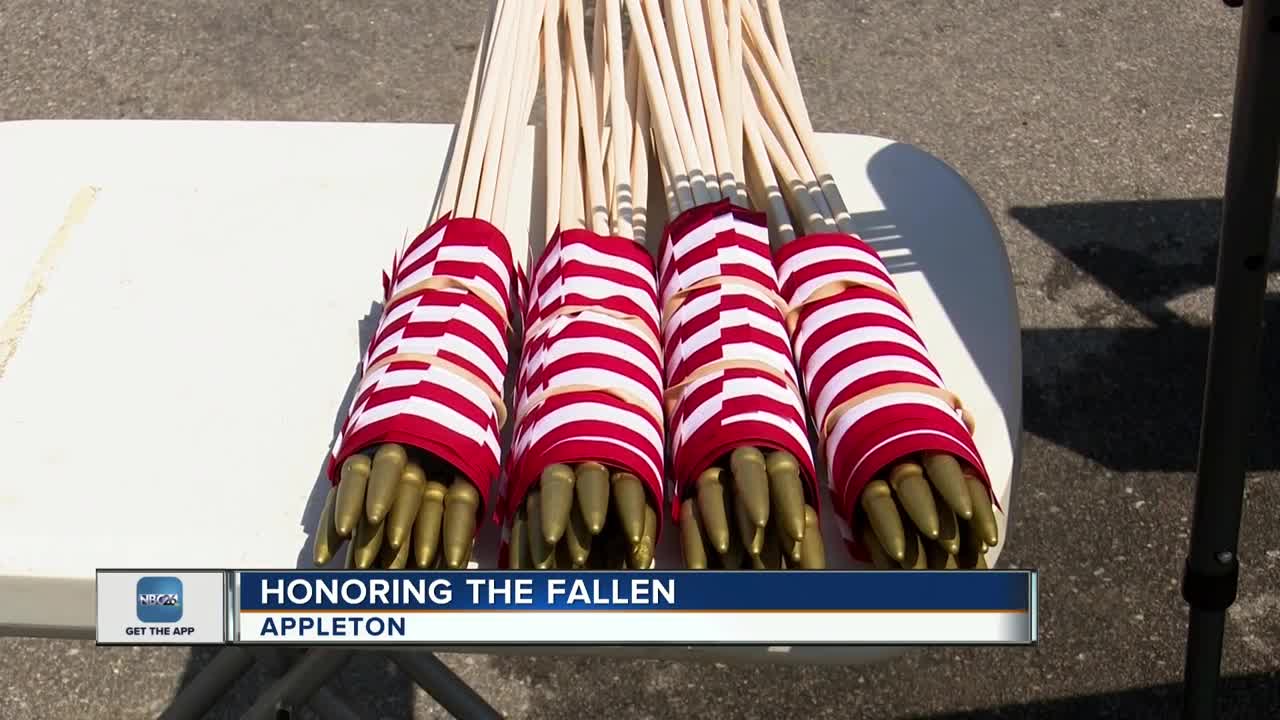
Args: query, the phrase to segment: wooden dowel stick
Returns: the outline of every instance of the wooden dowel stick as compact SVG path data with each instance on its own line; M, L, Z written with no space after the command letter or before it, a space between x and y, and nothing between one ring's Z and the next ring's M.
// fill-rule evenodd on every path
M634 183L635 166L631 161L634 153L636 128L636 115L638 111L637 98L644 95L643 87L640 82L638 53L633 42L625 48L624 79L624 89L627 105L631 113L628 136L630 145L627 149L628 169ZM633 212L636 205L636 195L635 188L631 189ZM622 13L621 0L619 0L618 13Z
M787 112L796 128L810 163L819 180L824 195L841 232L854 233L854 228L851 216L818 146L816 137L797 79L793 81L788 75L771 43L765 35L763 23L758 12L751 12L749 8L744 14L744 24L759 50L764 62L764 67L772 83L778 90Z
M591 37L591 64L590 75L593 80L597 102L597 127L601 130L600 142L603 147L605 141L605 128L608 122L608 99L610 95L610 77L607 67L606 21L607 15L603 7L607 0L595 0L593 11L593 31Z
M674 0L685 4L689 34L710 133L711 148L718 175L718 183L722 196L736 200L738 193L737 185L742 180L734 174L734 167L718 92L707 27L701 8L701 0Z
M513 237L513 232L507 217L507 207L510 196L511 178L518 149L522 147L541 68L540 39L540 28L545 6L545 0L527 0L530 10L522 29L522 53L514 70L515 83L511 90L510 108L506 119L500 159L497 168L497 178L491 200L491 209L492 222L499 227L506 228L507 237Z
M664 187L671 189L670 193L675 199L668 198L669 207L673 201L676 209L681 210L693 207L694 202L687 174L687 167L676 133L674 121L656 58L651 33L639 0L626 0L628 15L631 21L634 46L638 49L641 63L640 74L646 90L651 121L657 130L656 144L664 176ZM670 217L674 218L679 212L673 212Z
M673 176L672 172L665 163L657 162L665 194L668 222L678 216L683 210L691 208L692 204L685 206L681 205L681 200L677 191L680 185Z
M635 41L627 45L626 54L627 58L622 70L623 89L626 93L627 105L631 112L631 120L627 135L631 146L627 148L627 160L629 164L634 153L636 142L636 114L639 109L635 99L645 96L644 85L640 81L640 56L636 50ZM638 207L636 199L636 188L631 187L632 224L635 224L634 214ZM618 190L616 176L607 178L612 189L613 195L617 195ZM635 182L635 162L627 166L633 182ZM618 13L622 14L622 2L618 0ZM612 170L613 164L610 160L606 167ZM617 201L612 201L612 207ZM609 150L613 151L612 144Z
M743 48L741 0L728 0L725 16L728 30L727 46L730 75L727 79L727 88L730 93L726 117L728 122L727 129L731 140L735 163L735 173L743 174L745 169L743 148L744 136L744 125L743 94L746 88L743 82Z
M474 217L477 198L480 189L481 175L495 115L499 112L496 108L510 78L509 66L514 52L513 34L523 10L518 2L505 3L496 36L493 58L485 71L485 76L474 128L473 140L466 154L455 212L462 217Z
M776 180L776 176L766 156L766 150L758 128L744 117L745 147L745 159L751 163L753 174L760 184L758 192L762 195L764 204L760 209L765 209L780 243L785 244L794 240L796 236L786 204L780 191L770 183L770 179Z
M782 62L784 68L797 88L800 85L786 31L783 17L781 11L779 0L765 0L769 29L773 44ZM800 98L803 104L803 97L801 93ZM807 107L804 112L807 116Z
M580 156L581 129L573 64L566 56L564 67L564 119L562 152L562 190L561 229L585 227L584 202L584 193L581 180L582 167Z
M605 205L611 224L611 232L615 231L616 219L617 195L616 172L614 156L616 151L613 145L614 139L611 126L604 126L602 130L602 156L604 164L603 170L606 199Z
M472 125L482 82L482 75L493 53L493 43L499 15L506 0L494 0L490 5L490 10L480 45L477 50L462 113L453 135L446 161L448 166L444 185L437 193L430 219L432 223L445 213L453 210L456 203L459 183L470 138Z
M784 192L796 214L800 216L801 223L807 234L830 231L835 229L834 223L820 213L816 207L798 171L792 163L785 150L762 117L752 98L748 98L744 104L746 126L749 137L760 140L771 163L776 171Z
M686 110L700 164L699 168L703 173L710 202L719 200L721 196L718 181L718 170L715 162L700 81L695 61L685 0L666 0L666 8L670 15L668 29L675 52L675 58Z
M545 135L546 194L544 239L550 239L560 222L561 216L563 115L562 111L563 85L559 36L561 11L560 0L547 0L544 16L542 49L544 69Z
M735 202L740 206L749 207L751 203L745 183L743 156L743 136L740 130L741 124L736 118L741 117L735 87L739 84L729 49L729 34L723 0L707 0L706 25L710 31L712 53L716 75L715 86L722 115L722 122L729 153L728 167L737 182Z
M479 190L477 194L475 217L489 219L499 227L505 222L505 218L495 214L496 193L506 196L506 187L500 184L504 159L514 156L513 148L519 145L520 136L527 121L527 112L523 121L518 118L525 94L523 81L540 45L537 35L531 30L541 16L544 5L537 0L522 0L514 34L516 41L510 64L503 79L503 97L497 105L500 111L490 128L490 137L484 160ZM517 123L521 129L515 130Z
M675 131L691 188L694 204L701 205L709 201L703 170L703 161L699 156L683 101L680 83L658 0L644 0L645 15L650 28L649 37L656 55L660 82L666 94L666 100L675 127Z
M634 191L631 185L630 157L631 153L631 129L632 119L626 89L623 37L620 0L606 0L606 26L605 39L608 45L608 64L611 77L610 115L611 119L611 137L614 174L612 187L614 222L614 234L634 240L632 200Z
M608 65L607 52L605 0L595 0L593 8L593 27L590 39L590 74L593 84L596 103L596 126L599 132L599 144L603 166L602 183L604 190L603 205L606 222L615 216L615 209L612 174L616 171L613 165L609 117L610 77Z
M633 186L633 234L636 241L642 245L646 242L650 215L648 200L650 153L648 148L650 128L647 94L642 85L638 83L633 92L634 122L634 130L632 135L631 164L631 174ZM633 49L632 57L636 56Z
M578 98L578 111L582 129L582 143L584 166L583 172L588 219L587 225L593 232L602 234L610 232L600 146L601 131L598 122L598 111L588 61L582 5L576 1L567 4L568 36L571 53L570 57Z
M605 9L606 0L595 0L593 8L593 27L589 45L591 66L590 73L595 91L597 125L600 135L599 140L603 165L604 206L606 215L610 220L610 233L617 215L614 157L615 152L612 143L614 139L610 126L611 71L609 65L607 39L607 13Z
M799 174L799 179L806 187L818 212L824 217L833 218L834 216L820 187L816 173L811 166L808 158L791 122L757 61L755 52L747 52L746 59L749 77L754 88L757 105L765 121L769 124L774 136L780 140Z

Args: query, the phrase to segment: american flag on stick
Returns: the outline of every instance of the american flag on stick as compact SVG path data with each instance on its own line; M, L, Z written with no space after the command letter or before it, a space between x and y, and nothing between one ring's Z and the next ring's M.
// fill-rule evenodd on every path
M506 232L512 170L533 103L540 63L539 41L543 3L539 0L495 0L477 55L463 112L454 137L445 181L437 196L429 226L396 254L384 279L383 316L362 362L362 378L330 457L329 474L333 484L315 536L315 561L322 565L349 539L348 565L356 568L466 567L471 557L475 537L500 473L499 434L509 414L502 395L508 367L508 336L519 305L514 293L516 270Z
M825 563L817 511L819 499L802 395L786 325L787 310L772 261L765 215L751 209L744 181L740 1L709 2L705 11L700 0L626 0L671 220L664 233L659 265L659 293L666 388L664 392L673 485L672 513L680 528L685 564L691 568L821 568Z
M972 436L975 421L938 372L904 302L879 255L858 234L818 148L787 41L778 0L748 0L741 5L747 50L743 57L749 88L744 102L749 152L761 167L760 177L782 192L767 192L783 248L774 256L781 290L787 309L787 323L844 537L853 556L881 568L985 568L984 553L999 541L990 481Z
M517 377L512 452L499 520L505 524L499 562L511 568L650 568L663 504L664 446L659 312L653 262L642 242L644 193L632 190L632 177L643 176L648 160L644 112L635 111L637 96L629 80L619 0L599 0L595 5L595 29L589 56L582 0L549 0L544 13L543 55L547 114L546 245L531 271L523 317L523 348Z

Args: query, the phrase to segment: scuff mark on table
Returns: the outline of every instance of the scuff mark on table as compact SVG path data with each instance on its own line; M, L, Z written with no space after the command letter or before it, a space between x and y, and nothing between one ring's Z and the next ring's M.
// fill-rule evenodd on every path
M92 186L86 186L78 191L72 199L61 225L45 246L24 287L21 301L5 318L0 328L0 379L4 376L9 362L16 353L20 342L29 324L35 302L44 291L60 251L66 244L74 227L84 221L100 189Z

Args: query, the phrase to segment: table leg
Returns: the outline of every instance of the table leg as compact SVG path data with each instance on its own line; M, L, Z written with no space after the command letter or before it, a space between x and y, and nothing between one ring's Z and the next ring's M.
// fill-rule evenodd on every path
M209 664L202 670L181 690L161 716L161 720L183 720L202 717L219 700L229 687L247 672L254 662L254 657L242 647L227 647L217 653Z
M325 686L320 686L306 703L323 720L362 720L362 716L355 712L341 695ZM276 676L282 676L287 673L291 665L305 655L305 651L293 649L264 647L253 651L259 662Z
M503 716L434 655L429 653L404 653L394 652L388 654L402 671L430 695L447 711L454 716L463 720L482 719L499 719Z
M292 707L308 700L349 660L352 650L311 650L283 676L266 689L244 716L247 720L274 720L279 709Z
M348 703L336 692L324 686L318 688L307 704L312 710L324 720L365 720L362 716L352 709Z

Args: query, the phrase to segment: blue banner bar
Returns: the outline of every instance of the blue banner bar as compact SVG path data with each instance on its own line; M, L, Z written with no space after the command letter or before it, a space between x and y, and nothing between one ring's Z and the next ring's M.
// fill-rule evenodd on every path
M677 571L673 572L509 571L488 572L374 571L238 571L239 609L245 611L538 611L589 610L634 611L742 611L823 612L917 611L1028 612L1033 608L1034 577L1031 571Z

